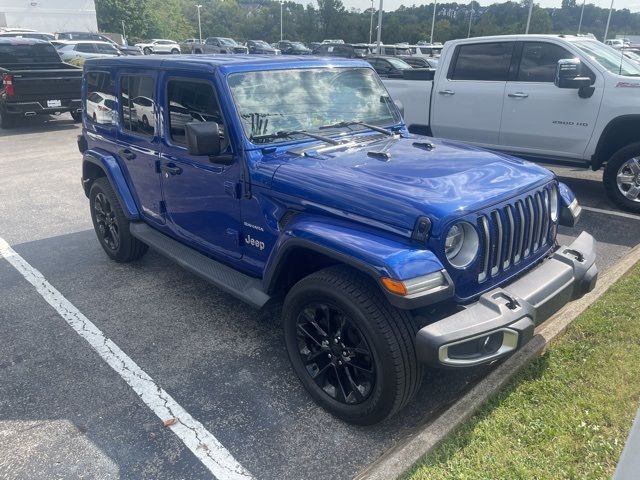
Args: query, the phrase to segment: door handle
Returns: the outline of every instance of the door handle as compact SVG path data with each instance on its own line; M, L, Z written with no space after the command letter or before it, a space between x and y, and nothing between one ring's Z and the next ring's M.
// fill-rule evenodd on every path
M119 155L127 160L132 160L136 158L136 154L129 149L122 149L118 151Z
M508 96L512 98L527 98L528 96L529 95L523 92L516 92L514 93L509 93Z
M455 94L455 92L451 90L447 89L448 90L442 90L438 92L439 94L444 95L448 95L450 96Z
M183 170L179 167L174 164L170 163L162 166L162 171L168 174L175 175L179 175L181 174Z

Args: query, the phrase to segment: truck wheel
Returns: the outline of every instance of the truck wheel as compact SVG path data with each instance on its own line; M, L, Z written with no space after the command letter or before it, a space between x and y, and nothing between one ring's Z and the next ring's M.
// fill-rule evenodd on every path
M149 47L145 47L143 50L144 55L150 55L152 52L150 48Z
M90 212L95 231L99 241L105 251L110 258L118 262L128 262L138 259L146 253L148 246L131 235L129 231L129 221L125 216L118 200L108 180L104 177L96 179L90 189Z
M82 113L78 111L71 111L70 114L75 122L78 123L82 122Z
M636 213L640 213L640 141L622 148L615 153L608 161L603 174L603 180L606 191L612 201L622 208Z
M321 270L302 279L289 292L284 303L282 316L286 348L293 367L303 385L316 402L332 414L350 423L364 425L374 424L396 413L412 398L418 389L422 378L422 366L417 360L414 341L416 329L409 314L390 306L377 287L363 274L344 266L335 266Z

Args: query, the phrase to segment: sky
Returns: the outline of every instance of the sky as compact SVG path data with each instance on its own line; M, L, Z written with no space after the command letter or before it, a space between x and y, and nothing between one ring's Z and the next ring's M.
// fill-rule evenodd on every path
M407 0L384 0L384 10L395 10L401 5L410 6L414 5L429 4L433 1ZM614 0L614 8L618 9L627 8L633 12L640 12L640 0ZM356 8L363 10L371 6L371 0L342 0L347 8ZM534 0L534 3L539 4L543 7L560 7L562 0ZM587 0L587 4L594 4L603 8L610 8L611 0ZM495 3L502 3L489 0L479 0L480 4L485 6ZM459 3L468 3L469 0L450 0ZM376 7L379 5L379 0L374 0ZM577 0L578 5L581 5L582 0Z

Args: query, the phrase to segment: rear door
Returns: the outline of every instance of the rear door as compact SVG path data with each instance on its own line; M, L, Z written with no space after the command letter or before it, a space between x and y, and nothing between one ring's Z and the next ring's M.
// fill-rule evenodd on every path
M515 42L486 42L460 45L454 50L448 71L439 77L433 93L431 123L432 131L436 136L490 146L499 145L500 130L504 92L510 68Z
M519 43L518 50L520 60L506 86L503 104L502 123L500 138L501 148L509 151L558 157L582 157L593 132L603 94L602 81L598 82L595 75L590 71L584 72L595 80L595 91L590 98L580 98L576 89L560 89L553 84L558 60L577 57L561 45L550 41L533 41Z
M190 122L217 122L223 131L225 123L218 102L215 87L208 78L188 78L167 76L163 81L165 95L163 100L164 142L160 168L162 175L162 186L167 215L167 223L174 235L210 252L229 257L240 257L240 183L242 164L239 156L229 146L226 153L234 157L230 165L223 165L212 162L208 157L190 155L187 150L185 136L185 125Z
M159 163L160 151L160 135L157 125L157 106L153 100L156 96L157 71L133 69L120 72L118 84L118 110L119 123L117 139L118 143L117 155L129 178L138 205L143 216L149 220L160 224L164 223L164 211L161 202ZM138 109L133 101L140 98L150 99L150 106Z

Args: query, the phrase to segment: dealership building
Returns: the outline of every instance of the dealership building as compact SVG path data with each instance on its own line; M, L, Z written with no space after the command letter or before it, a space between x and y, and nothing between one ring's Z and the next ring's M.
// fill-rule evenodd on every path
M98 30L94 0L0 0L0 27L23 28L53 33L63 31L89 31L94 32Z

